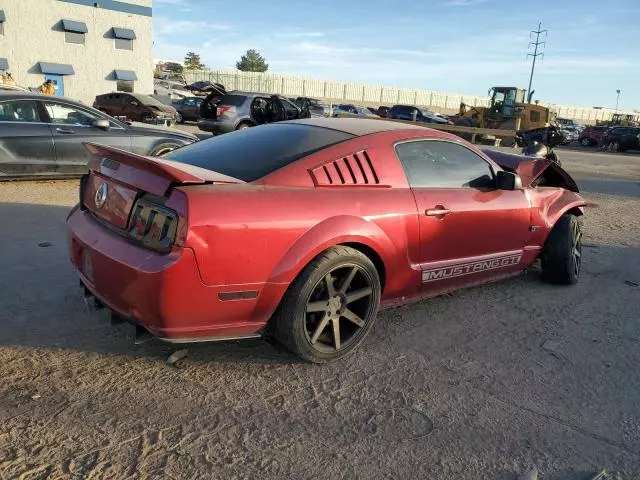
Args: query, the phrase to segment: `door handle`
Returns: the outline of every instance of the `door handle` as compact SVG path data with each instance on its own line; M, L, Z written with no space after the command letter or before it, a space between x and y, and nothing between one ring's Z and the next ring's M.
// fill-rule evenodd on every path
M428 209L425 211L425 215L427 216L442 217L452 212L441 205L437 205L434 209Z
M65 134L74 134L75 132L75 130L66 128L56 128L56 130L58 133Z

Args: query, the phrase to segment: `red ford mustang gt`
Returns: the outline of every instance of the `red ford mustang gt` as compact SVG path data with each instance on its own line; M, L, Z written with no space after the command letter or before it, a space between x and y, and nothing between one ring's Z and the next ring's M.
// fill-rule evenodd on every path
M358 346L372 326L379 309L514 275L540 259L543 279L556 284L575 284L580 270L581 230L579 219L585 205L572 178L553 162L488 151L484 152L454 135L406 124L376 120L319 118L271 124L221 136L176 150L162 158L148 158L104 146L86 145L92 154L89 173L81 181L80 202L68 216L70 255L89 299L143 331L170 342L221 340L269 335L306 360L322 363L344 356Z

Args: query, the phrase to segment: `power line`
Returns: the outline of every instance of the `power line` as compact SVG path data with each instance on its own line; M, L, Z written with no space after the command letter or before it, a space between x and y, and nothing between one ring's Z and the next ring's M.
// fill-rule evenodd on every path
M528 48L531 48L532 44L534 47L534 54L528 53L527 56L533 57L533 61L531 71L529 84L528 91L528 101L530 104L533 93L532 89L532 81L536 64L537 57L541 55L544 59L544 52L538 52L540 46L546 46L546 41L540 41L541 34L545 34L543 38L546 38L547 34L547 30L542 30L540 22L538 29L530 32L530 40L534 34L535 34L536 38L535 42L530 41Z

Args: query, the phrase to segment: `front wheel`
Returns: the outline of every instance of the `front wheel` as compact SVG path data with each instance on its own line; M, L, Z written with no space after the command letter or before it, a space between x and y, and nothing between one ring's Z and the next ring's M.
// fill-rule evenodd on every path
M376 268L368 257L362 253L349 247L340 246L331 248L314 259L300 274L290 287L270 323L275 339L291 351L307 361L315 363L326 363L341 358L354 350L363 340L373 325L378 311L381 292L381 284Z
M549 283L568 285L577 283L581 266L582 244L582 228L581 221L575 215L565 214L556 223L548 237L541 256L542 279Z

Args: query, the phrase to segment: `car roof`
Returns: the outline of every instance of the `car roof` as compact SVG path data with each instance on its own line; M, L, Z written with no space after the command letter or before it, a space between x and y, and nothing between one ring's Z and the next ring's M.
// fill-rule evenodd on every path
M87 108L85 107L89 106L85 104L76 100L61 96L50 96L35 92L10 91L6 90L0 90L0 101L4 100L19 99L26 99L41 100L45 98L48 100L58 101L62 101L68 103L78 106Z
M381 132L397 130L429 130L421 126L398 122L383 120L359 118L335 118L315 117L313 118L303 119L281 122L279 123L295 123L336 130L349 134L357 136L362 136Z

